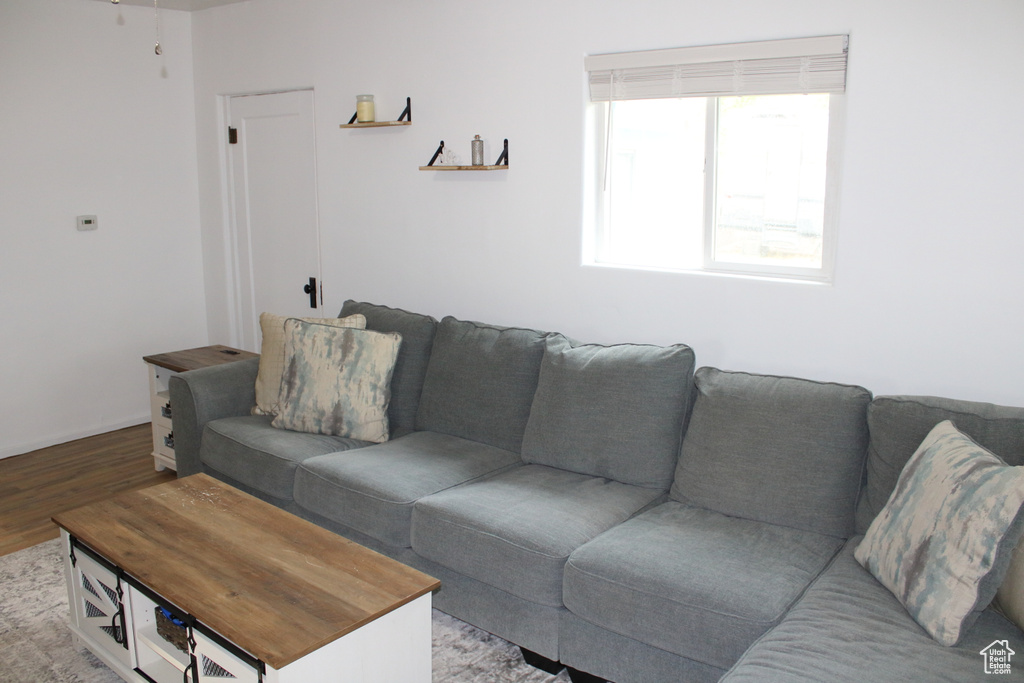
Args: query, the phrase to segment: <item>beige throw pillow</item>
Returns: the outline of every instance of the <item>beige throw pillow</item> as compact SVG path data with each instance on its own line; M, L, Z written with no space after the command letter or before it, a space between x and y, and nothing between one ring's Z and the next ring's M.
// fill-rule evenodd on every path
M1009 568L1001 586L997 592L994 604L998 610L1019 627L1024 629L1024 542L1019 542L1012 557Z
M253 415L276 415L279 411L280 389L285 357L284 328L285 322L290 317L277 315L264 312L260 316L260 324L262 335L261 354L255 386L256 405L252 410ZM365 329L366 319L361 313L342 318L298 318L303 321L318 323L339 328Z

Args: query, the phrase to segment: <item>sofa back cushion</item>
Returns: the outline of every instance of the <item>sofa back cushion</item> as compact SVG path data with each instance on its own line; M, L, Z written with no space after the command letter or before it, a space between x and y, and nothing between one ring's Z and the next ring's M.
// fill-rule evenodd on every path
M866 472L866 482L857 510L857 533L865 533L873 520L886 504L905 465L932 429L943 420L950 420L957 429L985 448L999 455L1008 465L1024 465L1024 409L943 398L919 396L882 396L876 398L868 408L868 424L870 435Z
M683 344L665 347L630 344L607 346L592 344L574 345L561 334L548 337L538 383L522 445L523 460L648 488L668 490L677 461L683 426L690 404L695 353Z
M697 395L671 492L674 499L732 516L776 524L837 537L847 537L853 533L856 502L861 483L868 438L866 411L872 395L862 387L702 368L695 375Z
M425 378L416 420L416 429L434 431L491 445L519 453L538 378L540 364L544 353L546 333L527 329L500 327L458 320L450 316L443 318L438 327Z
M388 417L392 436L414 429L417 409L437 324L437 320L433 317L379 305L349 300L344 303L340 317L362 314L366 320L366 329L379 332L395 332L401 335L402 341L391 382L391 401L388 408Z

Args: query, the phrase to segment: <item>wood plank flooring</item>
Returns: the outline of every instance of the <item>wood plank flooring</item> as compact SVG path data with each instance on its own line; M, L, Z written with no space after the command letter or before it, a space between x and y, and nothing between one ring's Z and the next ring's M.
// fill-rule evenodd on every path
M21 455L0 459L0 556L23 549L58 536L58 528L49 520L54 514L108 498L119 492L139 489L174 479L177 475L171 470L156 472L153 465L151 427L148 423L42 449Z

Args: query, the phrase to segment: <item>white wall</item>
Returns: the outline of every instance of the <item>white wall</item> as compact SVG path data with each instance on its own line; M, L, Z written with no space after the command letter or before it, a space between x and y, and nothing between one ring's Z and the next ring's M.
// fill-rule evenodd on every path
M149 420L147 372L141 356L202 344L207 341L197 194L190 15L182 12L162 12L164 57L155 56L153 10L76 0L3 0L0 4L0 330L0 457ZM96 213L100 224L97 232L76 232L75 216Z
M521 0L513 2L379 0L370 2L252 0L193 15L201 213L206 264L208 316L212 337L230 335L224 291L224 227L220 177L218 95L310 86L316 88L319 184L327 310L335 310L349 297L443 315L562 331L587 341L689 342L701 364L862 384L877 393L921 393L1024 405L1024 364L1021 360L1024 225L1020 188L1024 187L1024 93L1018 71L1024 60L1024 5L1017 0L966 3L959 0L782 0L772 3L690 0ZM580 267L584 85L584 54L819 35L849 32L851 45L839 244L835 284L829 287L707 276ZM489 173L420 173L441 138L467 159L473 134L486 138L491 162L503 137L510 139L510 171ZM380 118L397 117L407 96L413 97L413 127L340 131L363 92L375 93Z

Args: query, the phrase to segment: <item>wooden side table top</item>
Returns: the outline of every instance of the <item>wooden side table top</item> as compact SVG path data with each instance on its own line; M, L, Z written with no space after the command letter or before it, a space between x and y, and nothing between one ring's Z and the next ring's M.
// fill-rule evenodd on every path
M277 670L369 622L441 586L436 579L328 531L201 473L55 515L54 522L155 592Z
M148 363L169 369L175 372L182 372L195 369L259 357L259 354L222 345L213 345L147 356L142 359Z

